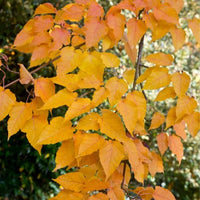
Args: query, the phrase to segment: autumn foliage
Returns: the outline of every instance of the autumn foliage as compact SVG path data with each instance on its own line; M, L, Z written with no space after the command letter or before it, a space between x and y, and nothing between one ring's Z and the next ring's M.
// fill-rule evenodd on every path
M138 182L143 183L149 173L153 176L164 171L162 157L168 148L176 155L177 161L181 163L183 152L182 140L186 139L185 127L193 137L198 133L200 126L200 113L196 111L197 103L195 99L187 94L190 83L190 76L184 71L170 72L168 66L173 65L173 55L157 52L142 58L142 51L146 32L151 32L152 42L160 39L168 33L171 34L175 52L185 44L185 33L179 23L179 13L183 6L183 0L132 0L123 0L118 4L111 7L105 14L103 7L93 0L75 0L75 2L67 5L58 11L51 3L41 4L35 11L34 17L28 21L16 38L13 47L22 52L31 54L30 64L29 68L19 63L19 79L6 85L4 84L5 76L2 80L2 87L0 87L0 121L9 115L8 124L8 138L20 131L24 132L31 145L40 152L43 145L62 143L56 155L56 170L68 166L72 171L60 176L54 180L62 186L61 192L50 200L124 200L125 196L135 199L139 198L145 200L174 200L175 198L171 192L159 186L153 187L140 187L130 188L129 183L132 173ZM169 98L174 99L175 104L167 113L155 112L151 120L150 127L146 126L147 103L146 90L156 90L160 89L155 101L164 101ZM116 68L120 66L120 59L111 51L112 47L117 47L118 43L122 44L135 68L127 68L121 77L116 74L107 80L103 75L108 68ZM29 91L27 102L17 102L14 94L7 88L18 81L24 86L31 85L33 89ZM152 151L143 143L142 136L149 134L150 130L158 128L162 125L162 131L158 133L156 138L159 151ZM49 78L42 77L34 78L32 74L52 63L56 72L56 76ZM196 18L188 20L188 24L193 33L197 43L200 44L200 20ZM67 107L66 115L53 117L51 110L63 106ZM153 64L141 75L142 59ZM1 57L1 72L8 68L5 57ZM128 18L124 11L131 13ZM169 132L168 129L173 129L173 133ZM84 94L85 89L89 89Z

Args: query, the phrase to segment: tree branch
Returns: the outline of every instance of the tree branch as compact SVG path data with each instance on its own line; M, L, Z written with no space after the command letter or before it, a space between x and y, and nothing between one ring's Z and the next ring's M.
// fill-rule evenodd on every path
M144 42L144 34L140 41L139 46L138 55L136 65L135 77L134 78L133 86L132 90L134 91L136 86L136 81L138 77L140 68L141 61L142 55L143 46Z

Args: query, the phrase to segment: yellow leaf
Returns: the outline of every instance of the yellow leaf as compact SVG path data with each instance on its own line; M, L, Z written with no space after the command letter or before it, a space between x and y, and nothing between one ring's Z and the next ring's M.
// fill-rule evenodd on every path
M156 138L157 139L157 143L159 150L162 156L164 154L168 147L168 137L166 133L162 132L163 133L158 134Z
M71 190L76 192L80 192L82 189L84 185L85 179L83 174L79 172L70 172L72 173L68 173L60 176L56 179L53 180L62 186L66 189Z
M74 145L73 139L68 139L70 140L63 141L56 154L55 163L56 161L56 166L54 170L54 171L58 169L62 168L69 165L73 162L75 158Z
M95 194L97 195L93 195L87 200L109 200L108 196L106 194L99 192L101 193Z
M101 87L96 90L95 91L93 95L93 98L91 104L92 102L92 107L95 107L102 103L107 97L109 92L108 91L106 88L102 87Z
M16 101L15 95L8 89L4 90L4 88L2 87L0 87L0 121L4 119L9 113Z
M104 144L104 140L100 135L96 134L85 134L83 138L81 143L80 144L78 153L78 157L81 156L83 156L91 154L96 151Z
M126 80L128 84L132 84L134 80L135 74L135 69L127 69L123 74L124 79Z
M172 58L171 54L167 54L160 52L161 53L157 53L151 54L144 58L147 60L147 61L153 63L157 65L167 66L172 64L173 60L173 56Z
M172 0L174 1L170 0L165 0L165 2L167 2L171 7L175 9L177 13L179 13L183 7L184 5L184 0Z
M155 100L153 101L164 101L166 99L171 98L175 98L176 96L176 94L173 87L167 87L165 88L159 92Z
M183 155L183 145L181 141L180 137L179 137L175 135L171 135L170 137L169 135L169 148L172 152L173 153L175 154L180 165Z
M99 128L98 120L100 117L101 116L97 113L93 113L95 112L91 113L85 116L78 121L78 126L77 124L76 129L79 129L87 131L88 130L99 130L100 126Z
M158 88L164 87L168 85L169 85L170 81L171 81L171 77L169 73L168 74L168 69L166 68L157 67L153 69L152 70L152 71L148 78L147 79L144 85L143 89L147 90L147 89L151 90L156 89L160 89Z
M195 137L200 129L200 113L198 112L193 112L192 114L184 118L184 121L186 121L188 130L191 134L194 138Z
M121 98L124 93L128 90L128 86L124 80L122 79L118 79L117 77L113 77L109 79L106 83L106 89L108 89L109 93L108 98L111 105L112 106L114 106Z
M126 127L131 134L132 134L136 125L136 123L138 119L138 111L137 107L133 102L126 99L122 99L117 105L117 109L122 116L123 118L124 124L125 122Z
M32 76L28 70L27 70L23 64L18 64L20 67L20 72L19 70L20 76L20 80L19 80L21 84L25 84L34 83L34 80Z
M197 106L197 104L196 100L192 97L187 96L183 96L179 98L177 102L176 110L176 114L177 118L176 122L181 121L181 119L182 119L186 116L192 114L192 113Z
M39 97L45 102L52 96L55 94L55 86L51 80L50 79L41 77L42 78L35 79L34 84L34 91L36 96Z
M70 200L82 200L86 197L81 193L79 193L64 189L60 191L56 196L49 199L50 200L61 200L65 199Z
M176 135L180 136L181 138L185 140L187 137L185 130L185 122L183 121L180 122L175 124L174 125L173 127L176 133Z
M159 125L161 125L165 122L165 118L161 113L157 112L155 113L154 113L151 123L151 125L149 129L155 129L159 127L161 126Z
M155 190L153 194L153 198L156 200L176 200L174 196L170 191L159 186L157 186L156 185Z
M100 161L102 165L106 175L106 179L108 179L113 173L119 165L121 161L124 157L124 154L123 147L119 142L115 141L106 141L105 145L101 148L100 149L99 153Z
M74 117L78 117L80 115L86 112L90 111L91 107L91 100L88 98L78 98L77 100L73 102L67 111L67 113L65 115L65 120L70 120L74 118Z
M120 65L120 59L115 55L111 53L104 52L102 53L101 54L101 58L103 62L106 67L112 67L110 68L117 67Z
M199 45L200 43L200 19L194 18L191 20L189 20L189 24L188 24L190 29L191 29L196 40Z
M160 39L167 34L172 26L172 24L170 24L167 22L163 20L159 20L159 22L158 20L152 32L152 40L155 41Z
M49 125L45 127L45 128L42 132L38 140L38 144L53 144L65 140L69 139L73 137L74 128L72 127L72 123L69 121L64 121L64 118L62 117L54 117L51 121Z
M155 176L156 173L159 172L161 173L164 172L163 163L161 158L157 153L153 152L152 153L152 158L153 158L151 162L149 164L149 171L153 177L154 176Z
M68 91L66 88L64 89L63 89L59 91L54 95L50 97L40 109L44 110L47 109L51 109L62 106L64 105L71 106L72 103L76 100L78 95L76 94L78 93Z
M155 67L150 67L148 68L147 68L143 74L139 76L136 82L137 84L140 83L141 83L147 79L150 75L153 69L157 68Z
M119 141L122 141L126 140L126 136L125 129L119 116L111 111L107 109L103 109L102 112L102 116L99 121L100 127L100 131L105 134L109 137L113 139L115 139Z
M137 194L138 194L139 198L140 196L142 200L151 200L152 198L152 194L153 196L154 189L150 187L144 187L146 188L142 187L138 187L134 190L132 191Z
M125 45L125 50L132 63L135 64L137 56L137 50L135 46L133 46L131 47L129 43L127 42L129 41L124 41Z
M176 52L178 50L184 45L185 41L185 37L186 35L184 30L176 27L177 26L175 26L171 28L170 31L172 38L173 44Z
M45 4L40 4L36 9L34 13L34 15L41 14L45 14L56 13L56 7L55 9L51 3L43 3Z
M190 76L184 72L183 73L177 72L175 72L172 76L171 81L172 79L173 86L176 93L178 97L183 96L184 96L187 91L189 87L190 81Z
M134 46L136 46L141 39L142 37L145 33L147 29L146 25L145 24L142 20L138 20L135 18L131 18L127 23L127 27L128 31L127 35L129 43L131 47Z
M30 103L23 103L22 102L15 104L15 105L11 110L9 113L10 117L8 121L8 139L13 135L19 131L21 129L22 129L25 124L32 116L32 104Z
M172 107L169 111L166 119L166 129L175 124L176 120L176 107Z
M37 144L37 142L41 134L41 133L48 124L47 118L48 114L48 112L43 111L38 115L39 114L34 114L31 119L30 119L26 122L24 126L21 130L26 133L26 136L29 142L36 150L40 152L42 145Z

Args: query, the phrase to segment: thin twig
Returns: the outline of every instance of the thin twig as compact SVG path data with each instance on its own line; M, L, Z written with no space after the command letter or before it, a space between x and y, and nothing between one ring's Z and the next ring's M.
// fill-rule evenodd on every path
M40 66L34 70L29 73L32 74L36 72L50 64L50 63L55 61L56 60L60 58L60 56L57 56L57 57L51 60L47 63L44 64ZM20 80L20 78L17 79L11 82L4 86L4 88L6 88L14 84Z
M126 168L126 164L128 163L124 162L123 171L123 179L121 184L121 188L124 190L125 190L124 187L125 178Z
M144 41L144 34L141 40L140 39L138 54L136 65L135 77L134 78L133 86L132 90L134 91L136 86L136 81L138 77L140 66L141 61L142 57L142 53Z

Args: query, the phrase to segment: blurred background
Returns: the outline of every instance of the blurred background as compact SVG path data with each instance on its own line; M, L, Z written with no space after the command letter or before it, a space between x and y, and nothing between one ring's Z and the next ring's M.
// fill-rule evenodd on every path
M13 136L7 142L7 131L6 124L8 117L0 122L0 200L45 200L59 191L59 186L51 180L61 174L66 173L65 168L52 173L55 166L54 158L57 150L60 144L44 146L41 155L31 147L26 138L24 133L19 133ZM153 186L157 184L167 188L171 190L178 200L200 200L200 133L193 139L188 133L188 138L184 143L185 148L184 157L180 166L169 150L164 155L165 174L159 174L154 177L149 176L147 181L145 182L145 186ZM200 18L200 0L185 0L185 6L180 14L180 24L187 34L186 45L180 50L175 53L173 47L170 34L168 34L160 40L152 43L148 39L148 32L145 41L145 48L143 54L145 55L151 52L160 51L173 54L175 61L175 66L170 70L185 70L191 75L192 79L189 94L195 96L199 103L200 100L200 48L196 47L195 40L187 26L187 19L191 19L195 16ZM60 8L73 1L67 0L0 0L0 54L5 54L8 58L9 67L14 70L18 71L17 63L22 63L27 67L30 56L17 52L11 48L13 42L18 32L22 29L24 25L32 16L36 7L42 3L49 2L53 4L56 8ZM165 111L173 103L169 101L168 103L159 102L155 102L151 99L152 93L147 94L149 99L148 104L150 112L148 114L150 118L155 110ZM123 49L120 45L112 50L120 57L122 65L132 67ZM26 90L19 84L14 84L9 89L17 92L17 100L23 100L23 94ZM151 132L151 137L144 138L152 150L157 148L155 138L157 133L155 130ZM47 66L34 76L41 75L47 77L53 76L54 72L52 66ZM116 0L103 0L99 1L106 11L111 6L119 2ZM17 78L17 74L7 73L6 80L6 84ZM63 110L54 110L54 115L62 114ZM131 184L140 184L135 182ZM121 73L119 68L118 73Z

